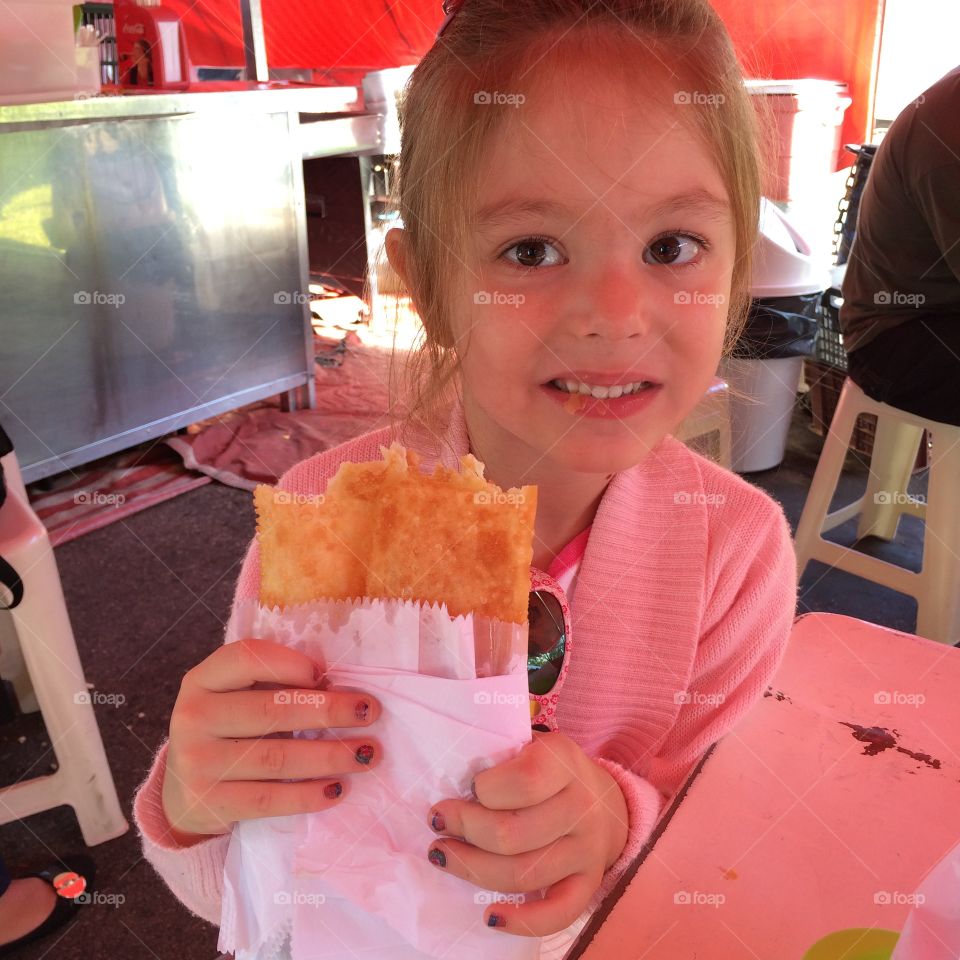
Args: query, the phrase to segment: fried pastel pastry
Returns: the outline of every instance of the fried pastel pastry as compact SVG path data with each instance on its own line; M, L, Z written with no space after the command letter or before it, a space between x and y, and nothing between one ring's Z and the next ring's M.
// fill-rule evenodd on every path
M451 617L472 613L505 622L526 623L537 487L533 485L504 491L483 479L484 466L471 453L461 457L461 472L437 465L432 476L420 470L420 456L397 442L381 449L382 461L342 464L322 495L300 494L261 484L254 490L261 569L260 604L281 607L324 599L383 598L445 604Z

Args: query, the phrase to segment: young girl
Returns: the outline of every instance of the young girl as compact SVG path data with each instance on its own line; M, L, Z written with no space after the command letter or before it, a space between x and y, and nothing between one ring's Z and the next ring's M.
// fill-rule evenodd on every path
M519 755L476 776L475 799L440 797L422 815L439 836L423 853L441 869L490 890L518 893L547 889L546 898L476 908L492 933L534 936L576 932L647 840L664 805L705 751L763 694L783 654L795 610L795 559L781 507L761 491L685 447L670 434L700 401L744 318L759 198L754 116L726 31L704 0L465 0L410 78L402 108L399 209L404 227L387 236L387 254L409 291L424 327L418 402L402 422L317 455L289 470L279 486L300 493L320 493L342 462L380 459L380 447L396 438L421 454L425 470L472 452L499 486L538 485L533 581L539 596L554 595L570 650L555 686L539 699L540 719L560 732L537 732ZM225 644L186 675L171 719L170 734L135 802L146 856L190 910L219 923L224 858L233 821L325 810L342 801L354 775L366 776L379 762L376 726L391 723L373 697L334 691L322 712L303 697L279 706L271 692L250 689L257 680L314 690L323 678L306 656L262 640ZM258 596L259 554L254 541L244 562L234 602ZM340 740L264 739L267 734L309 727L344 728Z

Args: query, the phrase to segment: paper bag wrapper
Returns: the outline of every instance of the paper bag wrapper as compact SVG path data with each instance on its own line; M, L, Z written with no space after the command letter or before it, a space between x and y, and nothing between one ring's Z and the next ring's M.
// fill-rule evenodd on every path
M382 760L374 769L349 775L343 798L331 808L311 814L240 821L233 827L225 867L219 949L234 952L237 960L358 960L417 960L425 957L464 960L535 960L541 940L494 931L483 924L485 904L515 899L502 893L486 891L432 865L425 854L436 835L427 824L430 806L448 797L470 798L471 779L481 770L512 758L531 738L526 662L526 626L449 616L444 605L422 605L412 601L367 599L355 601L321 601L282 610L262 608L254 600L237 605L227 629L227 642L246 637L270 639L301 651L325 665L325 686L370 692L384 708L369 734L383 746ZM326 731L298 731L294 736L352 738L363 736L361 727ZM478 663L487 644L476 639L485 632L493 636L494 663ZM497 666L507 669L502 675L482 675Z

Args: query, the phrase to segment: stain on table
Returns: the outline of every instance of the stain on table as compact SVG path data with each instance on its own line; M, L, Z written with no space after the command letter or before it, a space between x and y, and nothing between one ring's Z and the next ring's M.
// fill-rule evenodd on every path
M781 691L774 691L772 686L768 686L766 691L764 692L763 697L775 697L779 702L786 701L793 704L792 699Z
M898 740L900 733L895 729L889 730L884 727L868 727L841 721L841 724L852 729L854 738L867 744L862 755L873 756L891 748L935 769L940 769L941 763L939 759L932 758L929 754L913 751L899 745Z

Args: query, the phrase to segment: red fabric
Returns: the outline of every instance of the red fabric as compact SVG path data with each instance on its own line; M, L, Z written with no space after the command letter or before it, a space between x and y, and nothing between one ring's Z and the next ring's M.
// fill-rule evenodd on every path
M331 71L331 79L339 83L357 73L356 83L368 71L417 63L432 44L443 17L440 0L327 0L322 3L292 2L288 0L263 0L264 31L268 64L274 68L312 68ZM242 30L238 0L165 0L164 6L176 12L185 25L192 63L197 66L240 66L244 63Z
M853 102L845 113L840 144L870 142L876 77L878 41L882 22L882 0L862 0L840 3L835 0L752 0L751 4L739 0L712 0L712 5L724 20L748 77L779 79L814 78L846 82ZM851 165L852 157L841 150L837 169Z
M809 77L847 82L853 101L845 116L841 142L863 142L868 138L872 120L878 40L882 16L882 0L858 0L839 4L836 0L752 0L713 0L713 5L723 19L740 54L747 76L786 79ZM326 0L322 3L294 3L289 0L262 0L268 64L276 68L311 67L330 83L358 84L366 71L417 63L432 44L443 17L440 0ZM185 22L192 62L198 66L236 66L244 64L238 0L165 0L165 4ZM849 165L849 157L841 155L840 167Z

